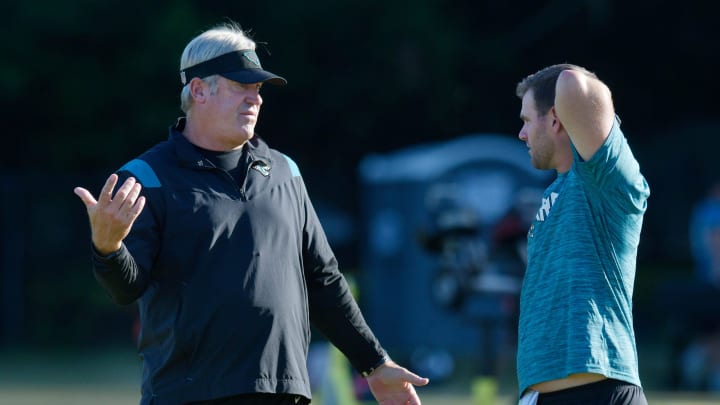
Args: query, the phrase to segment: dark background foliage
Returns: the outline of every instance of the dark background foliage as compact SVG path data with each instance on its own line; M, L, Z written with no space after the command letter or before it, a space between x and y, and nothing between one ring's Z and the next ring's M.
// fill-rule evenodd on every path
M5 342L78 343L122 340L133 309L114 307L90 277L88 234L84 209L71 190L80 184L96 192L109 173L166 136L167 127L180 115L178 67L181 50L192 37L223 20L239 22L261 44L263 66L289 79L285 88L265 87L263 112L256 131L273 146L296 159L315 200L356 216L361 189L357 180L358 162L368 154L389 152L419 143L447 140L466 134L488 132L515 136L520 127L515 85L524 76L552 63L569 62L587 66L611 87L624 130L652 188L640 255L640 266L655 269L644 285L647 289L664 274L691 272L686 232L689 209L717 174L720 121L717 110L718 30L714 6L705 1L592 0L516 1L418 0L377 1L337 0L247 2L211 0L137 1L6 1L0 46L0 108L6 140L0 170L2 209L0 232L3 284L0 338ZM337 247L341 262L348 270L357 267L357 248L352 244Z

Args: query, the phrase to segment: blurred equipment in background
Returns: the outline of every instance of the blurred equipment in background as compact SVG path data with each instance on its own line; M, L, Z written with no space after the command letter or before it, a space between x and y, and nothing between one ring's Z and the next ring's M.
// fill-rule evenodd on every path
M421 370L425 364L442 358L446 375L430 376L436 383L450 377L458 360L472 359L476 373L485 376L496 376L505 368L513 368L518 295L525 266L525 248L527 231L552 173L538 171L531 166L525 145L512 136L493 134L473 134L442 143L416 146L390 154L369 156L362 161L360 168L363 201L364 239L361 251L365 317L392 352L406 353L415 368Z

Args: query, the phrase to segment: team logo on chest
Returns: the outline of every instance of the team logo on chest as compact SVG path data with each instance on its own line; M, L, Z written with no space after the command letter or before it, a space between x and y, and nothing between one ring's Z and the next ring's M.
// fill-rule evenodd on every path
M270 166L265 163L261 161L256 161L258 162L254 162L251 166L251 168L257 171L261 174L266 177L269 176L270 170Z
M542 199L542 203L536 215L536 220L543 223L549 214L552 207L557 199L559 194L555 192L551 192L549 196Z

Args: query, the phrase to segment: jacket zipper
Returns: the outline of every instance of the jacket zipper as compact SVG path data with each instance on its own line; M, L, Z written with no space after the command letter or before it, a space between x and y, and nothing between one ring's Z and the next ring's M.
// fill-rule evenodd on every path
M202 159L204 160L198 161L198 166L206 170L212 170L221 172L228 179L235 189L239 194L242 201L246 201L244 188L247 177L247 172L246 174L246 178L243 183L243 188L239 187L232 175L227 171L216 166L210 161L206 159Z
M251 160L250 164L246 168L246 172L241 187L237 184L233 176L227 171L216 166L210 161L206 159L201 160L203 161L198 161L198 166L202 168L219 171L223 173L226 178L228 178L238 192L242 201L247 201L247 190L246 192L248 178L251 170L254 165L258 163L262 163L268 165L264 160L260 159L255 159Z
M246 188L249 175L250 175L250 171L252 167L258 160L254 160L246 167L246 171L242 186L240 187L240 191L241 199L244 201L248 200L247 199L246 192Z

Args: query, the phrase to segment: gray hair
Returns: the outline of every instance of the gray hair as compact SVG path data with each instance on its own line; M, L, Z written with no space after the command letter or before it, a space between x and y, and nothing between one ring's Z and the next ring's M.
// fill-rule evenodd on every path
M182 54L180 61L180 70L184 69L226 53L238 50L247 49L255 50L256 46L255 42L245 33L237 23L223 23L203 32L191 40L186 46ZM183 112L187 113L192 106L193 101L189 87L189 82L181 89L181 108ZM202 79L209 84L211 93L217 92L217 87L218 75L213 75Z

